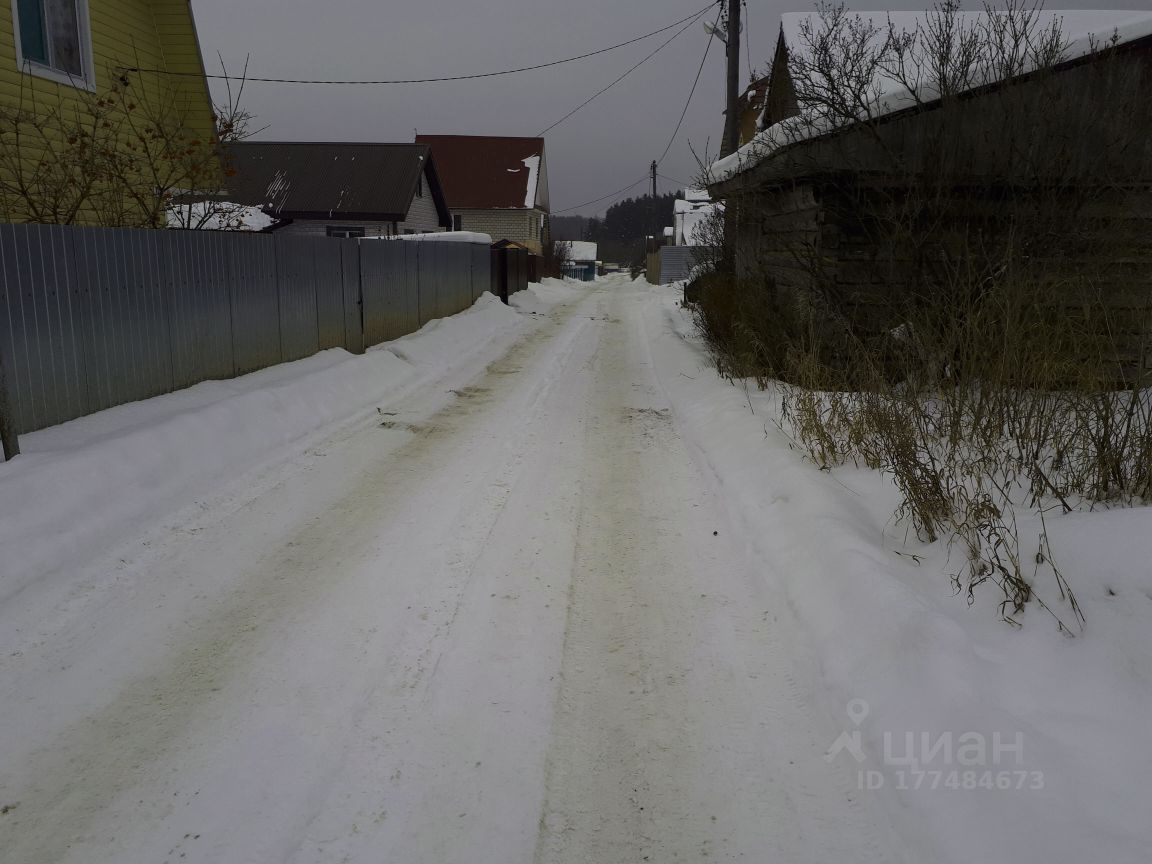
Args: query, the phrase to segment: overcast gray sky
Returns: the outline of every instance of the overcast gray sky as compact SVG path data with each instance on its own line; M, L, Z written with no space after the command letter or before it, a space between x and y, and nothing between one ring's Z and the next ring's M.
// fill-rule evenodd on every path
M250 76L337 79L445 77L540 63L595 50L658 28L703 8L707 0L493 0L478 3L459 0L325 0L192 0L208 72L219 72L218 51L233 73L250 57ZM415 131L434 134L535 135L654 50L671 32L590 59L545 70L476 81L390 86L336 87L248 83L244 101L268 140L411 141ZM610 192L646 174L650 161L660 156L674 129L709 38L698 23L629 76L546 136L553 212ZM659 173L689 183L698 170L691 150L715 153L723 126L724 45L714 41L685 122ZM810 9L810 3L782 0L748 0L746 44L753 68L765 68L775 42L780 12ZM1151 8L1152 0L1048 2L1048 8ZM916 9L931 3L848 4L856 8ZM661 192L681 185L661 178ZM601 212L610 201L580 211ZM748 63L742 59L742 82L747 76Z

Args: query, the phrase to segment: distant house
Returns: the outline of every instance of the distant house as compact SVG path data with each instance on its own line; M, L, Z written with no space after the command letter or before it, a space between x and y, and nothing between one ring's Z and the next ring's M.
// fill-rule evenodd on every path
M454 230L475 231L490 234L493 238L511 240L539 254L548 236L549 192L544 138L443 135L417 135L416 143L430 146L442 180L450 211Z
M704 227L707 220L723 205L712 201L706 190L687 188L683 199L678 198L674 202L674 220L672 245L687 246L708 245L709 240L705 235Z
M762 128L761 123L765 110L769 89L770 76L765 76L751 82L741 96L738 107L739 113L739 144L742 146L750 141Z
M175 189L206 188L218 190L224 175L218 153L214 114L189 0L11 0L0 14L0 219L5 221L124 225L163 225L165 196ZM144 143L154 148L157 135L165 139L164 158L145 156ZM117 158L98 164L87 155L94 147Z
M582 241L568 241L569 251L567 259L562 265L564 276L582 281L593 281L597 274L597 258L598 248L596 242Z
M228 149L235 175L229 180L228 200L244 205L257 206L278 221L273 228L277 233L343 237L389 236L443 231L451 227L451 219L429 146L419 144L241 142Z

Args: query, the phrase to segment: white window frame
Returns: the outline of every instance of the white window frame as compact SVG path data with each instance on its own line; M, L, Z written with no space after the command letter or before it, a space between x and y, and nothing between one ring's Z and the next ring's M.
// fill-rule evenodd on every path
M79 30L79 45L83 70L83 78L78 78L66 72L40 63L34 60L25 58L21 41L21 32L18 0L11 0L13 32L18 70L22 73L29 74L79 89L95 92L96 83L92 49L91 27L88 0L76 0L77 22Z
M366 226L334 225L328 225L326 228L326 236L330 238L345 239L361 239L367 237Z

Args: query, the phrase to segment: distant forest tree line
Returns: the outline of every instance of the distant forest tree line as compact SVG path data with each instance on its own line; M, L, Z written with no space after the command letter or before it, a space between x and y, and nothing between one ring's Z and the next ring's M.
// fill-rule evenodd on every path
M673 201L684 196L681 191L657 196L654 200L650 195L626 199L610 206L602 218L578 216L558 216L551 219L552 235L559 240L586 240L598 243L598 256L601 260L643 266L645 249L644 238L649 235L661 236L665 227L673 225Z

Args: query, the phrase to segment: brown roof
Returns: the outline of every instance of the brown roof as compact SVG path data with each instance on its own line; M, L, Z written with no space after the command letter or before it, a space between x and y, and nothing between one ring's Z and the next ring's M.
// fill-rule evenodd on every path
M237 172L229 181L229 198L239 203L260 206L277 217L363 219L383 221L403 221L407 216L423 171L444 227L450 227L450 218L429 148L419 144L268 142L244 141L228 146L229 163Z
M548 210L546 169L543 138L442 135L418 135L415 142L431 146L450 209L522 209L533 206ZM528 190L528 180L533 173L524 160L539 156L535 190Z

